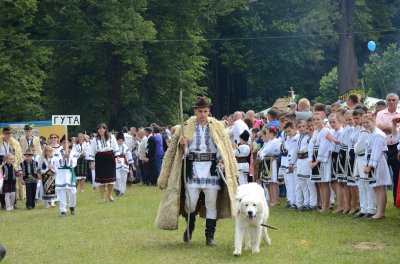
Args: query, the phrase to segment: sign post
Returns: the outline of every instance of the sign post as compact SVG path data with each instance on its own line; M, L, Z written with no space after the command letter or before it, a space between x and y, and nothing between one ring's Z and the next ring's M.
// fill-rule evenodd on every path
M68 126L79 126L80 124L80 115L52 115L52 125L58 125L65 126L66 134L65 132L66 142L66 148L65 150L67 154L68 152L68 147L69 149L68 142Z

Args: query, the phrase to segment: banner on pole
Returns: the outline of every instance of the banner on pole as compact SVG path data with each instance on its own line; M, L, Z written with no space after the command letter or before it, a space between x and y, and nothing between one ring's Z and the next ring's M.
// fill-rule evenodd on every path
M71 126L79 126L80 124L80 115L52 115L52 125L56 125Z

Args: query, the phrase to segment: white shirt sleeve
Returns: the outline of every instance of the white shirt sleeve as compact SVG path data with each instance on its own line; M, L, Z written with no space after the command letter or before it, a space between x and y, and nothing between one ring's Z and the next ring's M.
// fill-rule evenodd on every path
M317 161L322 162L326 162L328 161L329 153L331 149L331 145L329 141L326 138L326 136L329 130L327 129L323 129L323 131L321 131L320 139L320 143L318 153Z
M380 159L383 154L384 147L386 146L385 138L381 136L376 136L372 139L374 139L372 147L372 150L370 158L368 164L368 166L370 166L374 168L377 168L378 163Z
M111 136L111 148L115 156L119 156L120 154L119 147L115 137L112 134Z
M314 131L313 135L310 140L309 144L308 155L308 160L311 161L313 160L314 151L314 147L316 138L316 131Z
M96 151L97 153L96 146L96 140L97 139L93 138L90 143L89 147L88 148L88 154L86 158L87 160L94 161L95 159Z
M358 139L354 146L354 150L355 154L359 155L360 154L365 153L366 143L369 133L366 131L364 130L360 132Z

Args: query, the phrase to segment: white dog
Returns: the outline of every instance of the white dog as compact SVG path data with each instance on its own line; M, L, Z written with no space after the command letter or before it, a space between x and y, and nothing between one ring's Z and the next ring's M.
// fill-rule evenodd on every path
M241 255L243 239L245 235L246 237L245 249L252 249L252 253L259 253L259 248L261 240L261 236L263 235L265 242L270 246L271 241L268 235L267 228L260 224L266 224L269 214L269 209L264 194L263 188L256 183L251 183L239 186L236 195L236 211L237 209L235 232L235 249L233 253L235 257ZM252 243L250 242L252 237Z

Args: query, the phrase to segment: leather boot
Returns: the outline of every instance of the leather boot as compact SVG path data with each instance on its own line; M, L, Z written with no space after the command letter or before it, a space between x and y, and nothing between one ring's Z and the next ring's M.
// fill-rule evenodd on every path
M205 228L206 244L208 246L216 246L216 244L214 240L214 236L216 224L217 219L206 219L206 230Z
M194 231L195 227L196 215L195 213L191 213L189 219L189 235L188 233L187 226L183 236L183 240L186 244L187 243L191 240L193 231ZM188 216L185 216L186 224L188 221Z

